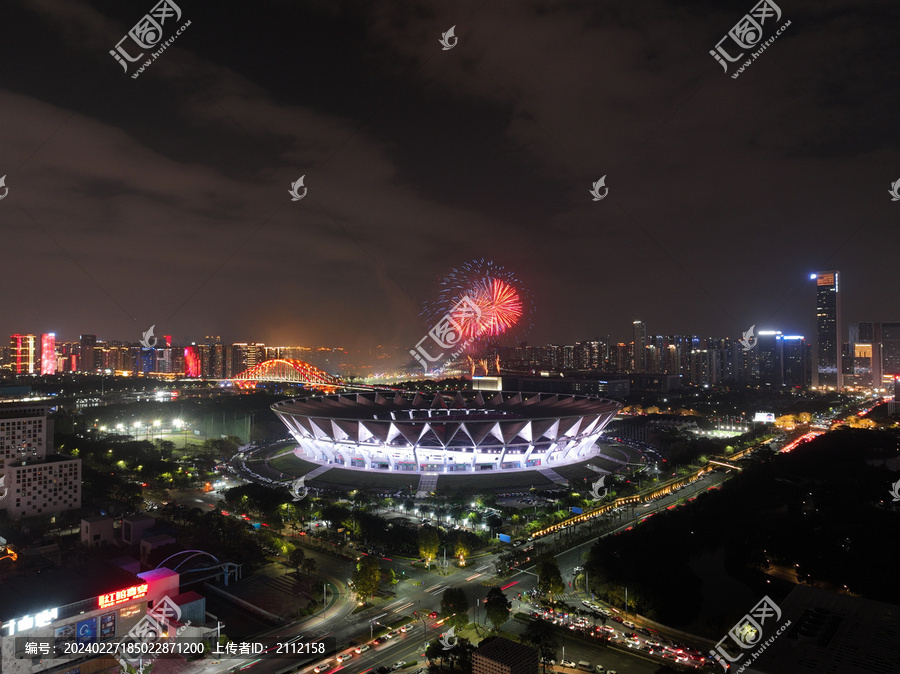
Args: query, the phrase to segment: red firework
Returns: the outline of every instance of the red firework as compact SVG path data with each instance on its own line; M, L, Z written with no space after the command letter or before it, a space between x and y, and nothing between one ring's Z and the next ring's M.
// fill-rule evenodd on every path
M470 289L470 297L482 312L479 319L472 319L467 326L468 336L475 338L482 337L499 336L517 324L523 315L523 302L516 288L504 280L495 277L485 279L474 288Z

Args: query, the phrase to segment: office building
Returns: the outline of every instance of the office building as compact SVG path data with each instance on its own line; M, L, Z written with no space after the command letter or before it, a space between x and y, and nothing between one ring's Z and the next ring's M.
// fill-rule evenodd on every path
M757 355L758 377L761 386L770 387L781 387L783 383L783 343L781 331L762 330L757 333Z
M646 352L647 341L645 324L641 321L633 321L633 352L632 371L639 373L647 371Z
M890 323L881 323L882 376L889 376L900 375L900 323L894 322Z
M882 324L878 322L855 322L848 325L847 361L845 365L845 385L881 388L883 375L882 360Z
M11 406L0 406L0 475L3 481L0 490L0 510L6 510L8 515L15 518L37 515L44 515L81 507L81 459L49 453L53 436L52 422L47 418L47 408L39 406L16 405Z
M39 356L37 344L37 337L32 334L14 334L10 336L10 357L11 369L13 373L18 375L25 374L36 374L38 370Z
M816 335L815 378L814 385L819 388L842 388L842 366L840 360L842 350L841 325L840 275L837 270L817 272L814 276L816 283Z
M808 386L810 382L809 363L809 355L810 349L805 337L797 335L785 335L782 339L783 371L783 382L785 386L802 388Z
M93 372L97 369L96 362L95 350L97 343L96 335L90 334L80 335L80 359L79 370L82 372Z
M41 346L40 373L43 375L52 375L56 374L57 368L56 342L54 333L44 333L41 337Z

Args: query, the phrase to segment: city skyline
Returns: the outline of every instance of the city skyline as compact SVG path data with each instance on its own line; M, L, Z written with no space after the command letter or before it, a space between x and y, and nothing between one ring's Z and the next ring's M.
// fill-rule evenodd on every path
M739 335L752 324L813 336L815 289L808 275L822 269L841 269L844 321L888 321L900 314L900 298L881 292L892 283L896 206L885 192L897 180L896 89L891 64L879 56L890 48L897 9L875 1L827 10L812 2L779 3L779 24L791 23L746 69L716 57L717 44L755 3L703 4L675 8L645 0L622 7L462 4L406 12L404 5L287 6L273 0L236 15L217 7L179 3L181 34L165 25L166 46L147 67L124 61L116 46L149 8L76 0L68 3L11 1L0 53L10 65L0 77L3 110L0 223L7 248L6 277L21 281L7 295L0 333L96 334L130 342L153 324L182 343L206 334L229 335L228 340L411 348L429 327L420 314L449 270L481 257L514 271L534 296L533 330L506 343L568 342L641 320L652 334ZM453 25L458 43L442 49L441 36ZM829 36L842 35L837 59Z

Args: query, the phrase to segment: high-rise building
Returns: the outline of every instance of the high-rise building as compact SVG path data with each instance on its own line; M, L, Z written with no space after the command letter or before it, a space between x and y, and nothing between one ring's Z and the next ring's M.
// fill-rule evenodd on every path
M28 405L0 406L0 475L3 479L3 485L0 489L0 510L5 510L12 517L53 513L68 509L80 508L81 502L81 459L47 454L53 439L53 426L45 407Z
M645 372L647 368L646 355L647 338L646 337L646 325L641 321L633 321L633 356L632 371L639 373Z
M90 334L80 335L80 363L79 370L82 372L94 372L96 369L95 354L95 350L97 343L96 335Z
M809 347L804 336L794 335L786 335L782 337L783 363L783 381L785 386L802 388L808 386L810 381L808 361Z
M57 362L55 333L44 333L41 337L41 348L40 371L42 375L52 375L56 374L57 368Z
M232 345L225 350L225 377L230 378L250 368L259 363L263 362L266 358L265 354L266 348L265 344L248 344L245 342L239 342Z
M849 382L856 386L869 386L878 387L882 385L883 362L882 349L882 324L878 322L855 322L848 325L848 362L844 372L850 377Z
M817 272L814 276L817 284L816 299L816 326L817 338L815 364L815 386L821 388L828 387L838 389L842 388L842 369L840 359L842 349L841 324L840 275L837 270Z
M38 368L39 356L37 346L37 339L36 335L30 334L14 334L10 336L10 360L12 368L12 372L16 374L37 374Z
M881 350L882 372L882 376L889 376L900 375L900 323L894 322L890 323L881 323Z
M783 383L783 343L781 331L762 330L757 333L757 342L758 374L760 385L770 387L781 387Z

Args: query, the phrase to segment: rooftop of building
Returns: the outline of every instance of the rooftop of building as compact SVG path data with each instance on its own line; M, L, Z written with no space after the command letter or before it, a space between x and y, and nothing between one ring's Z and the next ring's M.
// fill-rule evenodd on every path
M749 672L763 672L770 674L884 674L897 671L897 664L900 660L900 606L799 584L779 605L783 615L781 621L763 626L764 639L775 636L776 630L790 619L791 623L765 650L752 664Z
M3 596L0 602L0 621L4 622L57 607L61 607L90 599L140 583L138 577L106 562L90 562L78 567L28 568L6 577L3 586Z
M23 403L4 403L0 402L0 419L31 417L42 417L48 415L48 407L45 405L39 405Z
M529 646L501 637L497 637L487 641L481 645L474 651L473 656L483 657L498 662L513 664L532 659L537 660L538 654L537 650Z

